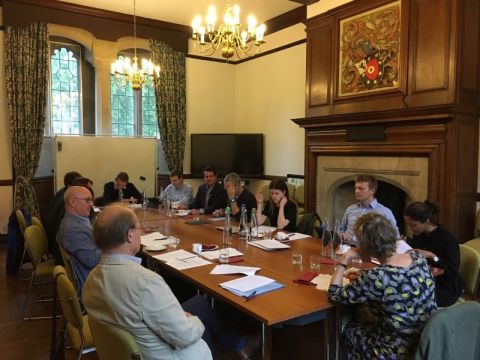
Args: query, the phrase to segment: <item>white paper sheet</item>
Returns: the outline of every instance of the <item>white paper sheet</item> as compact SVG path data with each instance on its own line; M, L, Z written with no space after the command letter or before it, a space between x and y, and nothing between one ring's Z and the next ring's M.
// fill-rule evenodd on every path
M316 288L317 290L328 291L332 277L332 275L326 274L320 274L315 277L315 278L311 280L312 283L317 285ZM343 278L343 285L346 285L350 283L349 279Z
M209 218L208 220L214 222L224 221L225 219L225 217L211 217L213 218Z
M219 284L223 288L228 289L234 291L243 292L247 292L252 291L259 287L266 285L275 281L275 280L263 276L257 275L251 275Z
M159 241L162 241L168 239L168 237L158 232L152 232L152 233L140 236L141 242L141 244L146 246L150 246L155 244L166 245L165 243ZM170 243L170 241L167 242Z
M290 248L290 246L280 242L276 240L256 240L258 241L254 241L247 243L250 245L261 248L261 249L269 251L284 249Z
M199 254L203 257L209 260L215 260L219 258L219 254L220 250L214 250L212 251L203 251ZM236 249L229 247L229 257L240 256L244 255L242 253Z
M289 237L289 241L299 240L302 239L311 237L312 236L300 233L290 233Z
M401 239L399 240L397 240L396 245L397 246L396 251L397 253L402 254L412 249L412 247L405 241Z
M218 265L209 273L212 274L237 274L254 275L256 271L260 270L260 268L256 267L237 266L235 265Z
M195 254L189 252L181 249L158 255L154 256L156 258L166 263L170 266L178 270L182 270L195 267L211 264L211 262L201 258Z

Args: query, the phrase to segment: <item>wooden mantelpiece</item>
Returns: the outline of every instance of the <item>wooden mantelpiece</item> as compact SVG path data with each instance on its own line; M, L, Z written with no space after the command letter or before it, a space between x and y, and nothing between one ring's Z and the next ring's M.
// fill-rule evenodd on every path
M305 118L292 120L306 130L305 141L305 206L307 211L315 211L317 167L322 155L353 156L383 156L424 157L428 159L428 198L441 206L440 221L458 236L460 241L471 239L473 235L477 189L480 86L480 2L467 0L400 0L400 40L398 72L399 76L398 88L381 91L369 91L339 96L340 25L342 21L384 6L395 4L394 0L356 0L306 21L307 43L307 56L305 100Z
M305 141L305 182L306 192L305 205L306 211L316 211L316 183L318 156L326 155L333 156L383 156L426 157L428 161L428 199L437 202L441 208L439 221L456 234L461 241L472 239L475 217L477 184L478 152L478 115L459 113L451 106L441 107L423 108L395 111L386 111L296 119L292 120L306 130ZM373 124L381 124L384 128L384 139L380 141L347 141L347 132L351 132ZM421 201L426 199L414 199Z

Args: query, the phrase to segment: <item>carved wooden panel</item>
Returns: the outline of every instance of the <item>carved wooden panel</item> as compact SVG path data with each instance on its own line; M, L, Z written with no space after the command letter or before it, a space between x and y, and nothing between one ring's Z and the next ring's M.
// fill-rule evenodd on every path
M451 30L450 25L450 0L416 0L412 9L413 15L412 24L413 36L411 50L413 54L411 71L412 85L411 93L431 90L444 90L448 88L449 52L450 40L449 38Z

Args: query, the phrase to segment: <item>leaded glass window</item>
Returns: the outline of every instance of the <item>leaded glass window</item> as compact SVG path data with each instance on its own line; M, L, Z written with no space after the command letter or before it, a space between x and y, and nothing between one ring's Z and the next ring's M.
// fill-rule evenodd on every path
M51 57L50 106L51 128L51 134L81 134L82 130L81 121L80 62L81 50L80 46L51 42L52 53Z

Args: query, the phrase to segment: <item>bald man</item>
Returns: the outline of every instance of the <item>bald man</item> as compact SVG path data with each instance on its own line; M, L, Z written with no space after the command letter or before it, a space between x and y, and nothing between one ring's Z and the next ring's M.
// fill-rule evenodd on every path
M93 202L92 194L86 187L78 186L72 186L67 189L64 196L65 206L65 214L60 225L56 240L67 251L70 256L73 269L77 280L78 292L82 294L83 285L91 269L96 266L100 259L102 252L96 245L93 238L92 229L89 218Z

